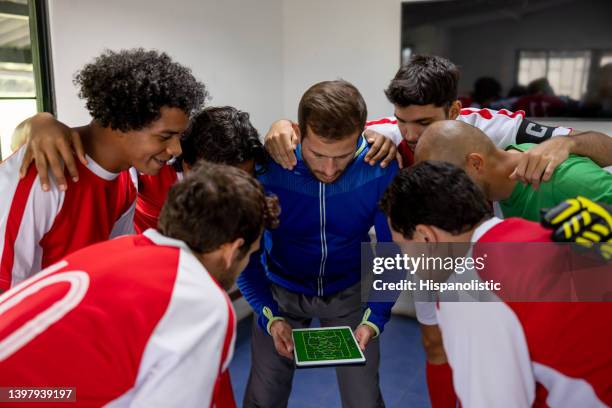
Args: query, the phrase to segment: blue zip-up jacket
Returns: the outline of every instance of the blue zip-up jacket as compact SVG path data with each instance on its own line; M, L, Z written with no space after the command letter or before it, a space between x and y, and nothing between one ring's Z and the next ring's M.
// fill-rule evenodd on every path
M258 178L268 192L278 196L281 207L280 224L278 228L264 233L261 251L251 257L249 264L239 277L237 283L243 295L257 314L259 325L269 333L269 326L273 321L282 317L270 291L270 281L291 291L311 296L331 295L346 289L360 281L361 242L369 242L368 230L375 225L378 242L391 242L391 236L385 216L378 207L378 202L398 170L397 162L393 162L385 168L370 165L363 160L369 149L367 141L361 136L358 141L355 157L338 180L329 184L322 183L315 178L302 159L300 145L296 150L297 164L293 170L286 170L271 161L266 172ZM373 328L378 336L389 319L392 303L369 303L364 315L364 323Z

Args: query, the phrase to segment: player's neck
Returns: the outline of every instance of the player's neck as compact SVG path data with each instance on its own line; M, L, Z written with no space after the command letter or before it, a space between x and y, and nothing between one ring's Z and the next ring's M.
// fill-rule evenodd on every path
M509 198L514 190L516 186L517 181L510 178L510 176L516 168L520 159L520 154L516 154L506 151L499 150L496 151L493 166L494 179L490 184L490 195L488 198L493 201L501 201Z
M228 290L233 286L234 281L231 281L228 271L224 266L224 262L221 256L218 254L219 250L218 250L204 254L193 253L202 264L207 271L223 289Z
M112 173L118 173L129 168L130 164L124 159L121 151L118 147L117 143L121 132L100 126L94 120L88 125L74 129L80 134L84 149L86 154L91 157L94 161L104 169Z

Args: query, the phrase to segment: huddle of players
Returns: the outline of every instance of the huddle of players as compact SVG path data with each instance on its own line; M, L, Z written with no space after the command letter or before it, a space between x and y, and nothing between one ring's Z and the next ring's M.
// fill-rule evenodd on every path
M253 361L244 406L286 406L293 376L291 328L308 326L314 316L324 325L350 324L369 362L363 367L337 368L342 401L347 406L384 406L378 384L378 337L390 315L390 304L371 304L363 311L359 291L359 245L375 225L379 240L412 241L502 241L549 241L550 231L525 221L493 219L487 200L499 201L503 215L533 218L537 211L581 194L606 204L612 202L612 177L587 158L567 157L569 152L589 156L600 165L612 165L612 143L607 136L591 132L562 138L570 129L544 127L524 119L520 113L462 109L456 100L458 71L447 59L417 56L399 71L386 92L395 109L395 118L371 122L367 127L388 136L361 135L368 110L357 89L344 81L321 82L307 90L299 106L299 126L279 120L266 136L267 148L280 165L267 160L247 115L232 108L208 108L190 118L203 102L206 90L186 70L163 54L136 50L104 54L82 70L76 79L94 122L69 132L58 122L43 115L32 119L29 131L40 142L50 133L55 147L45 149L56 179L44 189L32 164L22 179L16 177L24 158L36 157L43 181L47 177L42 150L23 148L0 166L2 194L13 197L2 211L0 283L6 288L35 275L0 298L3 307L0 362L0 385L76 384L80 401L95 405L137 403L173 406L234 405L227 370L233 348L235 320L225 292L249 263L238 285L258 316L253 332ZM437 312L431 303L417 309L428 359L428 383L433 406L455 406L450 360L460 401L466 406L591 405L612 403L609 313L607 306L566 304L552 310L545 305L519 306L503 302L473 310L460 304L444 305ZM581 327L564 342L534 344L531 339L569 327ZM202 158L241 167L252 174L265 167L257 183L245 173L225 166L195 163ZM112 240L66 255L84 247L131 231L132 218L141 234ZM421 162L397 175L393 143L397 143L405 166ZM65 139L52 133L74 135L79 160L75 160ZM514 181L510 176L538 181L545 174L539 190ZM57 148L74 182L57 170ZM586 202L603 215L590 221L606 229L604 208ZM279 219L277 204L262 189L277 196L283 209ZM557 316L555 328L536 323ZM144 66L148 81L135 79ZM383 167L367 165L384 156ZM424 160L440 160L457 165L441 164ZM267 239L259 242L264 225ZM534 147L523 142L545 142ZM588 354L576 357L576 348Z

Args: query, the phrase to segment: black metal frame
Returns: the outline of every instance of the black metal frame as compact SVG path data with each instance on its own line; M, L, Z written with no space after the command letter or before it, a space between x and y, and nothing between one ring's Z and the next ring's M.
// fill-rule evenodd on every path
M56 110L54 96L51 53L48 18L47 0L29 0L29 16L30 36L32 44L32 56L36 87L37 110L55 114Z

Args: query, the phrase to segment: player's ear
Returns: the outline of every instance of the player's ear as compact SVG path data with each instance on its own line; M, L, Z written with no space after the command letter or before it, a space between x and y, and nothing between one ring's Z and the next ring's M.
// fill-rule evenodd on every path
M478 153L470 153L467 155L466 162L469 169L469 170L473 170L477 173L481 173L483 171L484 165L484 159L482 155Z
M461 102L458 100L454 100L456 101L452 102L449 108L448 119L454 120L455 119L459 116L462 106Z
M222 257L225 269L230 269L234 263L238 258L240 252L240 248L242 247L245 242L243 238L238 238L231 242L226 243L221 246L222 252Z
M438 242L438 237L433 227L428 225L420 224L415 227L415 231L413 235L414 240L418 242L431 243Z
M298 123L293 122L291 123L292 125L293 131L294 131L299 140L301 140L301 138L300 129Z

